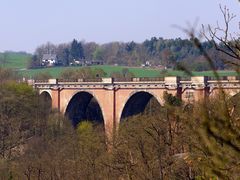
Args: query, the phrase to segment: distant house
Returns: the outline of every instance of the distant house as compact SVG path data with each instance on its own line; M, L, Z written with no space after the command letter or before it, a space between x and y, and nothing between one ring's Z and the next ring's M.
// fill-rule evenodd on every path
M88 61L85 61L85 65L87 66L96 65L103 65L103 61L101 60L92 60Z
M53 66L57 64L58 63L57 59L57 55L55 54L44 54L42 60L41 61L41 65L44 66Z
M80 60L73 59L73 62L70 63L71 66L84 66L84 61Z
M152 64L148 61L146 61L145 64L141 64L142 67L150 67L151 65Z

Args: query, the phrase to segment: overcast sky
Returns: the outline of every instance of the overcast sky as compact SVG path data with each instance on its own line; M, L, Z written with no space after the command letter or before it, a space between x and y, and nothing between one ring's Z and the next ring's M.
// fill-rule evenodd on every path
M37 46L47 42L57 43L68 42L75 38L79 40L92 41L99 43L104 43L114 41L121 41L125 42L130 41L142 42L146 39L154 36L166 38L187 37L182 31L172 26L177 25L187 27L187 22L193 23L198 19L199 25L204 24L209 24L216 25L216 21L221 21L222 17L219 8L219 4L226 5L237 17L234 22L239 21L240 11L240 3L236 0L1 0L0 5L0 51L9 50L33 52ZM233 23L234 30L237 31L237 23Z

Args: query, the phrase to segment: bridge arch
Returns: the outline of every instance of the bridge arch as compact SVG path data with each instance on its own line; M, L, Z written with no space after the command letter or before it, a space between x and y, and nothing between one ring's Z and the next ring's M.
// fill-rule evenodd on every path
M160 107L163 103L164 103L162 99L153 93L152 92L144 91L135 91L130 94L128 98L124 104L124 106L121 112L120 121L121 121L126 118L131 116L136 115L143 112L148 104L152 98L156 99Z
M52 108L52 97L50 92L48 91L41 91L39 97L40 95L40 103L44 104L44 108L48 111L50 112Z
M75 128L78 124L78 123L84 120L88 120L93 122L98 123L104 124L103 112L100 104L96 97L90 92L84 91L79 91L81 92L76 92L71 98L68 103L65 111L65 115L72 121L72 124Z
M40 96L47 96L51 98L52 100L52 97L51 90L40 90L39 93Z

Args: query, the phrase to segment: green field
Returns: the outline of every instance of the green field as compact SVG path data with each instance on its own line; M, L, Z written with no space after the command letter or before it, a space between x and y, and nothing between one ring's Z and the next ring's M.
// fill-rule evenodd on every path
M27 68L29 62L31 58L31 55L23 53L8 52L6 53L0 53L0 66L3 67L15 69L22 69Z
M49 68L31 69L27 69L31 56L30 54L20 53L10 52L6 52L8 53L0 53L0 67L2 67L11 68L17 70L20 74L21 75L25 77L30 78L34 77L36 74L45 72L51 74L53 78L58 78L61 73L62 72L67 69L73 69L84 68L82 67L53 67ZM131 72L137 77L150 77L171 76L187 76L187 74L182 71L178 71L170 70L164 72L158 69L148 68L135 67L118 66L103 65L99 66L91 66L91 68L100 68L107 73L106 77L110 77L111 72L121 72L124 68L128 68L130 72ZM211 71L206 71L202 72L193 72L191 73L195 76L213 76L213 72ZM222 76L231 76L240 75L235 72L231 71L219 71L219 75Z
M132 68L121 66L114 66L106 65L103 65L99 66L91 66L91 68L100 68L107 73L106 77L109 77L112 72L119 72L123 70L121 69L128 68L130 72L132 72L135 76L140 77L155 77L160 76L160 71L156 70L139 68ZM67 69L75 69L84 68L82 67L53 67L49 68L35 69L21 71L21 74L26 77L35 77L33 76L41 72L45 72L50 74L54 77L60 77L58 76L62 73L61 72Z
M170 76L187 76L187 74L182 71L179 71L169 70L164 73L160 70L147 68L137 68L121 66L120 66L100 65L102 66L91 66L91 68L100 68L104 70L107 74L106 78L111 76L109 75L113 72L119 72L123 70L121 69L127 68L137 77L151 77ZM83 68L81 67L53 67L51 68L44 68L38 69L24 70L20 72L24 77L26 77L30 78L39 73L45 72L50 74L55 78L59 77L62 71L66 70L67 69L72 69ZM213 72L211 71L205 71L201 72L193 72L191 73L195 76L214 76ZM235 76L239 75L235 72L231 71L218 71L219 75L222 76Z

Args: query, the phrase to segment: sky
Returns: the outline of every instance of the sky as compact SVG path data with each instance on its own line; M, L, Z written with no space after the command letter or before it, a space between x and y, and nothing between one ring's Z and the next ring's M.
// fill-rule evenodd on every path
M232 24L232 31L239 31L237 22L240 22L240 3L236 0L0 0L0 51L10 50L15 51L24 51L33 53L36 47L47 42L51 42L55 44L63 43L72 41L74 38L82 41L91 42L93 41L101 44L114 41L128 42L130 41L141 42L152 37L175 38L187 38L186 34L181 30L174 26L188 27L187 23L194 24L197 20L199 29L202 24L206 25L209 24L215 26L217 22L222 23L222 16L218 5L227 6L236 17Z

